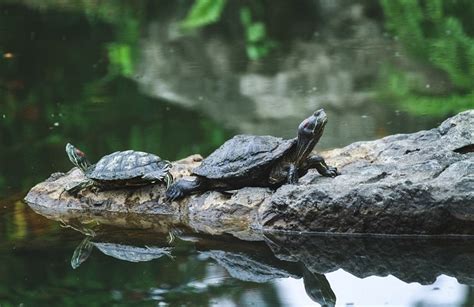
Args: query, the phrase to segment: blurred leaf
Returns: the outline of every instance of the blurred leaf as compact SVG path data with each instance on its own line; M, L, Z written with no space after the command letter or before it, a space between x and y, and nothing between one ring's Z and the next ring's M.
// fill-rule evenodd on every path
M466 95L454 95L443 97L439 97L415 95L409 95L400 100L401 105L404 110L412 114L419 115L444 116L447 114L455 114L462 111L474 108L474 92Z
M184 28L191 29L201 27L218 21L221 15L222 11L225 6L226 0L196 0L190 10L185 19L182 21L181 26Z
M246 30L247 30L247 38L249 42L256 42L264 40L266 37L266 32L265 25L259 21L248 26Z
M474 6L471 1L446 1L434 0L430 1L414 0L382 0L381 2L386 18L386 25L400 40L411 53L423 60L428 60L432 65L445 71L454 85L461 90L469 90L474 89L474 39L466 29L472 32L470 15L465 16L464 11L474 11Z
M128 45L120 43L109 43L107 47L108 50L108 54L112 72L123 76L130 77L133 75L133 65L131 55L131 49Z
M245 26L246 26L250 25L252 21L251 20L251 12L249 8L247 7L242 7L240 10L240 17L241 23Z
M431 0L426 2L426 8L427 12L432 19L434 20L438 20L442 18L443 16L443 5L442 0Z
M259 21L253 22L252 19L252 15L250 10L247 6L240 9L240 19L245 31L246 45L246 52L249 59L254 60L258 60L262 58L268 54L272 48L273 48L277 45L267 37L266 27L264 23Z
M259 59L260 57L260 52L258 47L254 45L247 45L246 48L247 55L250 59L255 60Z
M422 94L416 91L420 87L419 80L414 79L411 75L398 71L392 67L382 67L383 74L389 79L380 86L379 93L383 100L392 101L396 101L402 110L415 115L444 116L457 113L466 110L474 108L474 91L467 94L456 94L444 96L437 96Z
M420 94L420 84L414 84L408 75L399 68L383 72L382 78L388 82L383 88L383 94L397 98L408 112L419 114L444 115L461 111L465 109L474 107L472 96L474 89L474 27L472 21L472 14L474 10L474 2L466 0L451 1L431 0L380 0L386 18L385 25L396 36L406 49L415 57L420 64L429 65L441 70L450 82L449 86L453 88L451 96L442 95L438 96L431 96L424 94Z

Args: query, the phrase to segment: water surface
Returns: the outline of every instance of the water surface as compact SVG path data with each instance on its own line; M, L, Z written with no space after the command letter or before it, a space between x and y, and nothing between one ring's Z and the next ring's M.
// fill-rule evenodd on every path
M231 236L211 237L182 230L176 232L174 241L170 242L168 232L105 227L89 222L97 235L84 243L85 236L78 227L65 227L60 222L47 219L29 209L21 200L30 187L57 171L67 171L72 167L63 149L67 141L76 144L94 161L111 151L133 149L156 153L165 159L174 160L195 153L207 155L236 133L270 134L283 137L294 137L299 122L315 109L325 107L329 116L329 123L318 149L339 147L357 141L432 128L445 118L411 115L401 110L395 101L381 102L374 94L376 86L370 71L357 66L353 79L342 72L329 71L313 76L309 72L323 69L325 59L318 51L318 31L299 36L281 35L286 47L256 63L248 60L242 43L228 25L215 26L185 40L175 29L177 20L185 16L186 10L175 4L161 7L142 0L132 7L125 4L103 8L60 1L42 5L29 1L1 1L0 8L0 135L0 306L77 305L145 305L300 306L335 302L342 305L473 305L473 271L470 261L474 253L472 240L320 237L268 237L258 242L244 242ZM340 36L345 40L328 60L329 69L348 66L353 54L370 59L385 52L390 41L371 42ZM307 66L294 66L299 56L308 56ZM81 242L87 248L75 262ZM320 54L318 61L307 54Z

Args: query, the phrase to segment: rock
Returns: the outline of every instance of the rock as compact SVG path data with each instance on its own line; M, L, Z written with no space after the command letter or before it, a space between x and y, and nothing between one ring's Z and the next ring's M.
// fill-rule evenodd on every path
M443 122L438 128L411 134L395 135L371 142L358 142L341 149L337 149L325 154L329 161L341 170L342 175L333 179L319 176L313 171L303 178L300 185L285 185L276 191L270 202L265 202L259 209L259 221L265 230L317 231L322 232L406 234L474 234L474 153L468 150L465 154L459 153L474 144L474 110L461 113Z
M303 177L298 185L285 185L275 191L265 188L250 187L224 193L211 191L170 203L164 200L164 189L162 185L149 186L136 189L120 189L95 193L90 190L82 190L76 198L63 191L65 186L84 177L79 170L73 169L66 174L53 174L51 178L33 187L25 199L33 209L42 214L58 220L72 217L85 220L99 216L102 222L120 226L124 224L124 219L140 228L153 227L155 222L165 227L183 225L195 231L214 235L228 233L244 240L262 240L262 231L287 231L384 234L474 234L474 109L459 114L445 121L437 128L410 134L399 134L368 142L358 142L343 148L322 153L329 164L337 166L342 174L335 178L323 177L313 170ZM198 165L202 158L196 155L173 163L172 173L175 178L188 177L192 169ZM118 218L112 214L126 215Z
M303 278L306 294L320 304L334 305L336 298L329 282L324 275L341 269L359 278L391 275L407 283L417 282L424 285L433 284L441 274L455 277L461 284L474 285L474 266L471 261L474 250L474 243L471 238L459 237L455 238L364 236L280 234L265 234L262 242L247 242L239 240L230 240L228 236L211 236L195 234L194 240L188 240L185 233L177 233L175 243L169 243L167 234L159 230L151 232L128 232L128 236L123 233L97 230L97 236L83 239L90 242L89 248L95 247L107 256L134 262L147 261L165 256L171 257L183 253L180 240L187 241L199 254L199 259L208 258L212 259L222 267L234 278L245 281L262 283L281 278ZM84 241L74 250L74 256L80 248ZM87 261L87 257L81 257L82 262Z
M97 192L92 189L83 189L76 197L72 197L63 188L86 179L84 175L79 169L75 167L65 174L57 173L52 174L46 181L35 186L28 194L25 199L30 205L38 210L48 212L48 208L58 212L83 211L97 212L97 211L156 214L175 215L179 215L179 208L175 204L161 205L164 201L164 185L152 185L131 189L106 190ZM179 178L190 175L190 169L197 166L202 159L200 155L194 155L184 159L173 163L173 169L172 173L175 178Z
M257 232L253 232L250 230L261 228L257 221L257 209L263 202L271 200L272 190L265 188L250 187L238 190L231 194L212 192L197 196L193 196L187 205L189 226L196 231L214 234L230 233L239 238L245 240L261 240L261 235Z

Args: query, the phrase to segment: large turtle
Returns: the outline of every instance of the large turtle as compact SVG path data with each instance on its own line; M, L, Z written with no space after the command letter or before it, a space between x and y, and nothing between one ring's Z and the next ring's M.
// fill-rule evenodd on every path
M66 151L69 158L72 163L83 171L87 179L72 186L66 187L67 191L73 194L77 193L81 189L91 185L95 185L102 188L108 188L134 186L140 186L162 181L166 183L168 188L173 181L173 178L169 171L171 167L171 163L153 154L137 151L130 150L124 151L118 151L103 157L95 164L93 165L88 161L84 153L69 143L66 146Z
M306 119L299 125L297 138L287 140L271 136L238 135L229 140L205 159L200 166L194 169L193 173L197 177L193 180L180 180L170 186L166 193L167 198L171 200L178 199L193 192L211 190L230 190L248 186L277 187L285 183L295 184L310 168L316 168L321 175L329 177L334 177L338 175L337 169L327 165L321 156L310 154L320 138L327 122L327 116L322 108Z

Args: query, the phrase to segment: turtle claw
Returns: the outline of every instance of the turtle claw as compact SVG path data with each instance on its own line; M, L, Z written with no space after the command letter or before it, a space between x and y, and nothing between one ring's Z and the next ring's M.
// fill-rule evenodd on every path
M202 181L198 178L196 178L196 179L192 181L188 180L180 180L172 184L166 191L166 199L170 201L174 201L184 197L186 195L188 195L194 192L201 190L202 186Z
M174 201L178 199L183 197L184 195L183 193L176 184L173 184L167 189L165 195L167 200L172 201Z
M328 166L327 171L326 169L326 174L323 176L331 177L335 177L341 174L337 169L338 168L334 167Z

